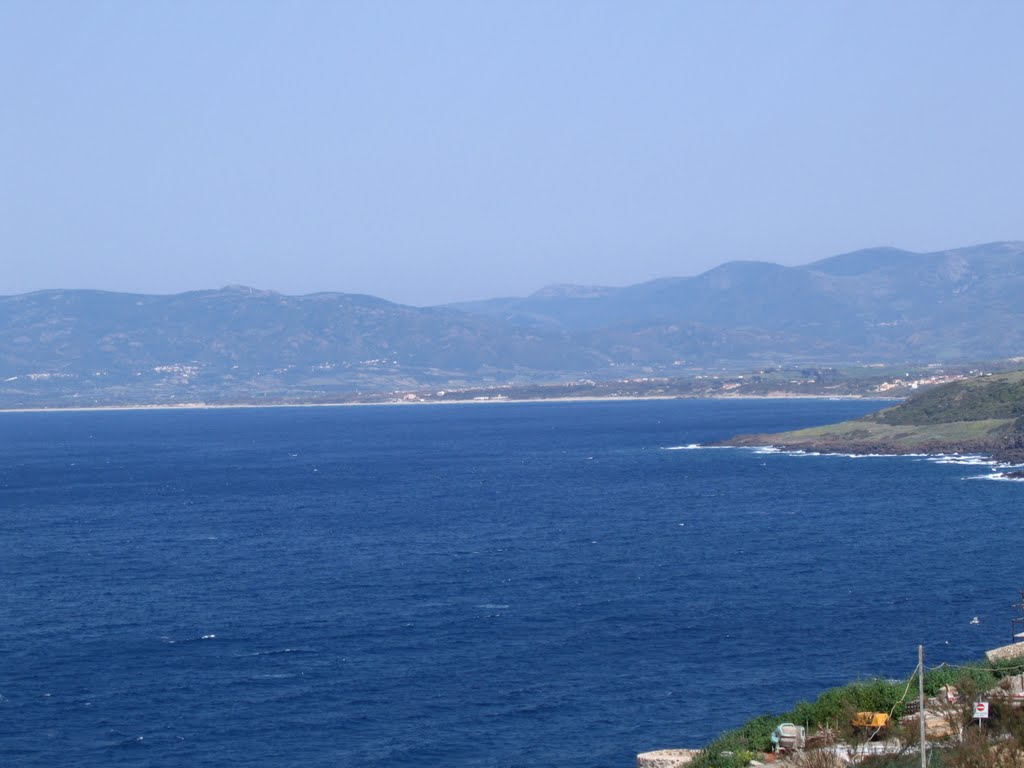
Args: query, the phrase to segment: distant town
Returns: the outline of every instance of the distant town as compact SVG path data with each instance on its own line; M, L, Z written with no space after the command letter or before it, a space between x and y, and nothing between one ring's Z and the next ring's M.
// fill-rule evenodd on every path
M770 397L903 398L921 389L1010 369L1023 364L1024 360L1016 359L993 362L983 367L952 368L933 364L918 369L904 368L898 376L892 367L874 365L846 368L764 368L745 374L725 373L707 373L684 377L635 377L604 381L585 379L559 384L515 384L411 390L358 394L342 398L344 402L385 403L478 402L579 399Z

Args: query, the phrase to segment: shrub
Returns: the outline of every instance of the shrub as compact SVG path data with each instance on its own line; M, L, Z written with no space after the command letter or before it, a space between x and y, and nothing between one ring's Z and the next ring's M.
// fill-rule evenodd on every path
M908 690L906 683L895 682L879 679L874 679L827 690L813 703L801 702L786 716L794 723L806 725L811 728L827 726L831 724L842 725L848 723L853 712L864 711L892 712L894 719L899 718L905 711L904 692Z
M943 665L926 672L924 685L926 694L933 697L938 694L941 687L948 685L955 686L962 689L966 687L978 691L985 691L994 686L1002 676L991 664L979 662L965 667L954 667Z
M780 723L789 722L807 727L809 736L815 729L837 726L840 731L848 731L852 714L859 711L891 712L894 724L905 713L906 702L917 698L917 686L913 682L872 679L826 690L814 702L800 701L791 711L778 715L763 715L721 735L694 760L693 768L742 768L759 752L771 750L770 732ZM996 704L994 714L998 713L995 722L1003 720L1000 729L1006 736L991 755L975 741L944 754L937 752L930 755L930 765L952 768L1024 768L1024 733L1024 713ZM970 701L978 693L994 688L1002 677L1021 673L1024 666L1022 659L1009 659L992 663L982 661L962 667L942 666L925 672L926 695L935 696L943 685L956 686ZM872 758L864 763L874 768L902 768L917 764L918 756L901 755ZM831 754L826 752L805 758L798 768L830 768Z

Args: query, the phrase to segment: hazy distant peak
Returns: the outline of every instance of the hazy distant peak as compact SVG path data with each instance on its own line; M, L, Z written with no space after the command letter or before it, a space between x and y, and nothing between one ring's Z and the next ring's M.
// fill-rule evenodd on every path
M773 262L753 260L733 260L719 265L710 269L697 277L718 273L730 273L742 271L747 272L754 270L762 272L770 272L786 270L790 268Z
M947 267L951 267L954 273L966 272L966 260L971 258L988 257L1011 258L1024 255L1024 241L1000 241L970 246L929 253L918 253L891 247L879 247L860 250L831 257L808 264L803 269L821 272L838 277L843 276L854 277L885 269L897 268L911 260L923 261L940 257L944 259Z
M233 284L222 287L219 292L225 294L235 294L261 296L266 296L277 295L277 292L269 290L258 289L243 285L237 284Z
M987 255L992 256L1015 256L1024 255L1024 241L999 241L964 247L938 252L944 255L969 256Z
M830 257L805 265L804 269L821 272L836 276L855 276L894 266L920 254L888 246L883 246L859 250Z
M609 295L614 289L601 286L587 286L571 284L553 284L540 289L532 294L529 298L547 299L566 298L597 298Z
M770 279L771 277L792 271L792 268L770 262L737 260L725 263L711 269L693 278L700 284L716 289L728 288L738 281L749 284L753 281Z

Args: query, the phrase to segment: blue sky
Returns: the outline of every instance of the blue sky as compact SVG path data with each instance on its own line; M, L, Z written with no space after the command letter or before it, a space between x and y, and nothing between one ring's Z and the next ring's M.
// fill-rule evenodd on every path
M167 293L239 283L291 293L322 291L362 292L417 305L530 292L550 283L623 285L663 276L693 275L728 260L751 259L796 264L876 244L926 251L1024 236L1020 186L1024 173L1024 56L1020 42L1024 4L1015 2L592 2L262 2L4 1L0 10L0 295L56 287Z

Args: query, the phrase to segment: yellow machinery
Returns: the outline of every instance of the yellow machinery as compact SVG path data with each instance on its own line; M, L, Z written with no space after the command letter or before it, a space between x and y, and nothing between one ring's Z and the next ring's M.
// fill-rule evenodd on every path
M856 712L851 721L852 726L857 729L879 731L887 728L890 723L890 717L887 713L879 712Z

